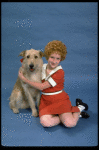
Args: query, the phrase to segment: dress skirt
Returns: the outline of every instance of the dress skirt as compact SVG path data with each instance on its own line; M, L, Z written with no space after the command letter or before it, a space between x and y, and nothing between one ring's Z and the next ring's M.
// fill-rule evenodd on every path
M63 92L55 95L43 95L42 93L41 97L39 109L39 117L41 117L43 115L50 115L48 114L52 115L50 114L54 115L56 114L58 115L63 113L72 112L72 113L75 112L80 112L79 108L76 106L72 106L71 104L71 100L70 102L68 94L64 91Z

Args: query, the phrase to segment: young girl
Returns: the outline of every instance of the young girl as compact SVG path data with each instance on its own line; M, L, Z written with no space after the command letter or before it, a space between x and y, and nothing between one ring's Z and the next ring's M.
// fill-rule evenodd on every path
M45 127L50 127L60 124L58 123L62 123L67 127L75 127L79 119L79 117L86 118L87 118L90 116L86 113L81 111L86 110L88 110L88 106L87 104L82 102L82 100L78 99L76 99L76 106L72 106L67 93L63 90L64 86L64 72L61 66L59 64L61 60L62 62L65 58L67 53L67 49L65 45L61 41L55 40L50 42L45 46L45 49L44 54L48 62L48 64L44 64L42 70L42 83L40 83L32 82L25 78L21 72L19 72L19 76L21 80L22 80L26 83L42 91L41 99L40 102L39 111L40 123Z

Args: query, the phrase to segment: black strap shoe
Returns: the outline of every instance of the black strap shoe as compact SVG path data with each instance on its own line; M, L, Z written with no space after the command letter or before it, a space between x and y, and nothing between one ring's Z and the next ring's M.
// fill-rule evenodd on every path
M86 119L90 117L88 113L84 112L82 112L80 113L81 117Z
M81 99L76 99L76 106L81 105L85 107L85 110L88 110L88 106L85 102L84 104Z

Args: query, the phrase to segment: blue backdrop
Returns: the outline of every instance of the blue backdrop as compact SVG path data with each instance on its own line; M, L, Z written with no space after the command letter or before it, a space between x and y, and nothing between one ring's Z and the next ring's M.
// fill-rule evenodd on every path
M1 144L4 146L96 146L98 143L98 135L97 104L98 106L97 99L97 79L98 81L97 72L97 21L98 17L97 12L98 3L92 2L76 2L65 2L67 3L59 2L50 3L46 2L38 3L31 2L33 3L2 2L1 7L1 53L2 89L1 93L2 98L1 103ZM9 107L9 98L18 75L18 70L21 65L20 60L18 56L21 51L26 50L31 48L43 50L45 46L48 42L54 40L59 40L65 43L68 53L66 59L61 64L65 72L65 77L64 90L69 94L72 105L75 105L76 98L80 98L90 106L88 112L90 115L90 119L85 119L81 118L78 123L76 127L70 129L60 125L50 128L43 128L40 124L39 117L35 118L31 116L31 110L20 110L20 114L13 114ZM43 59L44 63L46 63L45 57Z

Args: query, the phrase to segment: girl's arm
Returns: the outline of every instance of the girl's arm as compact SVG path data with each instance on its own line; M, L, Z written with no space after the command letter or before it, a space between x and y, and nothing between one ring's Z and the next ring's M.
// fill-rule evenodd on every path
M42 91L43 90L48 88L51 87L50 83L47 81L46 81L43 83L32 82L29 80L27 78L25 82L31 86L32 86L37 89Z
M43 90L52 86L51 85L48 81L46 81L43 83L32 82L23 76L22 72L19 72L19 78L24 82L30 85L31 86L32 86L37 89L42 91Z

